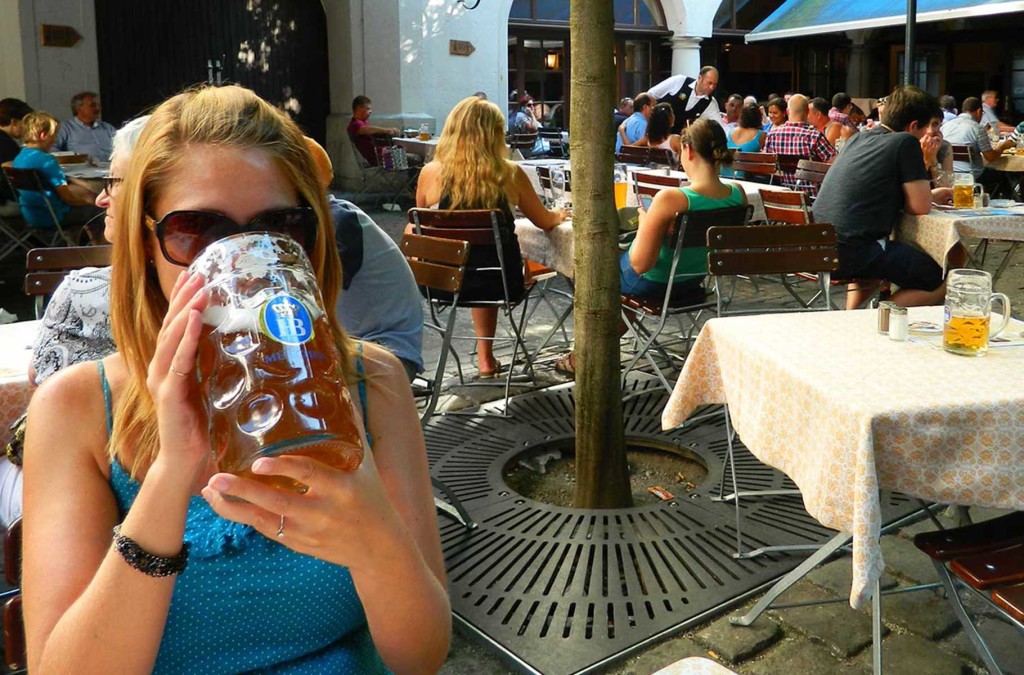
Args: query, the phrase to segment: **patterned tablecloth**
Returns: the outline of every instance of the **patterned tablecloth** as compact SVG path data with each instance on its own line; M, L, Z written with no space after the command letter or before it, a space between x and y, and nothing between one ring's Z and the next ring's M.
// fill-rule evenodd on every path
M423 158L424 163L431 161L436 150L439 138L435 137L428 140L421 140L417 138L399 138L397 137L392 140L395 144L405 149L407 153L412 153L418 155Z
M987 166L995 170L1009 172L1024 172L1024 154L1013 154L1005 153L994 161L985 163Z
M28 381L28 370L31 354L31 346L39 326L40 321L31 321L0 325L0 446L6 445L10 438L9 427L26 409L33 390Z
M572 221L567 220L549 232L543 231L526 218L516 218L515 227L523 257L555 270L570 279L574 277L573 260L574 243Z
M699 405L727 402L733 425L746 446L762 461L786 473L799 485L807 511L824 525L853 535L853 582L850 601L854 607L864 607L884 566L880 546L880 488L935 501L1021 510L1024 505L1024 347L993 349L983 358L958 357L926 344L892 341L876 332L876 311L856 311L731 317L707 321L694 345L662 417L663 429L681 425ZM941 307L911 308L910 320L942 321Z
M923 215L903 215L897 238L916 245L928 254L945 269L948 252L963 238L994 239L1016 241L1024 241L1024 205L1010 209L950 210L933 209L930 213Z

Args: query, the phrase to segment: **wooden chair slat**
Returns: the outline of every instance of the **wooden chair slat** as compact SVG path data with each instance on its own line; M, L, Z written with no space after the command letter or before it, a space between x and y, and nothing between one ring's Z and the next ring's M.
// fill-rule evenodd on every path
M30 250L26 258L26 269L31 270L70 270L93 266L99 267L111 265L112 248L109 244L102 246L90 246L39 248Z
M464 265L469 255L470 247L467 242L453 239L433 237L413 234L404 234L399 247L405 256L427 261L431 261L453 265Z
M13 586L20 586L22 560L21 556L22 546L22 521L20 516L8 527L4 534L4 573L7 583Z
M424 286L453 293L460 291L463 281L463 271L461 267L454 267L450 265L442 265L420 260L410 259L408 262L412 271L417 285Z
M1024 544L1019 544L1008 548L952 560L949 570L976 589L985 590L994 587L1024 583Z
M962 527L918 534L914 538L914 545L933 559L944 561L985 552L1024 542L1024 512L1015 512L1000 517Z
M36 296L50 295L54 292L66 276L66 272L30 272L25 275L24 290L27 295Z
M787 190L774 190L760 189L759 194L763 204L773 203L774 204L801 207L806 206L806 200L803 192Z
M648 162L656 165L674 167L677 163L671 152L668 149L655 147L650 149Z
M834 246L830 248L820 248L799 250L787 249L768 251L722 252L710 252L708 257L710 273L717 275L785 274L800 272L830 272L838 269L838 260Z
M769 164L776 165L778 156L774 153L754 152L736 152L734 156L734 161L742 161L760 164Z
M808 214L801 210L797 209L779 207L765 203L763 205L767 221L775 223L786 223L798 225L803 225L809 223Z
M757 163L746 161L740 161L734 160L730 166L735 171L742 171L749 174L764 175L774 175L776 171L776 166L774 162L770 164L764 163Z
M1007 613L1018 621L1024 622L1024 585L1009 586L1011 587L997 589L992 592L992 599L995 604L1005 610Z
M462 228L478 228L492 230L492 215L500 220L504 217L500 210L490 209L455 210L414 208L408 211L408 222L428 226Z
M964 145L951 144L952 154L952 158L954 162L963 162L972 163L974 150L972 146Z
M628 164L647 165L650 161L650 148L646 146L623 145L615 157L620 161Z
M714 227L709 229L707 235L708 246L718 249L735 249L765 247L781 247L826 246L836 244L835 228L828 224L814 224L812 225L770 225L754 227Z

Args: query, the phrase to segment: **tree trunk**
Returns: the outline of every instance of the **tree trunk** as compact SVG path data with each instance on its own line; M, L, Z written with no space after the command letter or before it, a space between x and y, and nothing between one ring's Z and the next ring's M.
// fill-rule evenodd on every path
M613 142L611 118L615 105L614 34L613 3L609 0L570 0L571 75L571 139L574 245L575 294L576 434L576 485L574 505L585 508L614 508L632 505L625 451L620 384L618 226L613 195Z

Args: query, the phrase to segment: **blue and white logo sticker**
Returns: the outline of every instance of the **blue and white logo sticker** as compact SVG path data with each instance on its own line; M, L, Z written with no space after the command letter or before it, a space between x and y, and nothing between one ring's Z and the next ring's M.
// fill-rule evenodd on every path
M261 322L264 333L277 342L288 345L300 345L310 340L313 336L313 322L311 314L301 301L289 295L278 295L266 303L262 310Z

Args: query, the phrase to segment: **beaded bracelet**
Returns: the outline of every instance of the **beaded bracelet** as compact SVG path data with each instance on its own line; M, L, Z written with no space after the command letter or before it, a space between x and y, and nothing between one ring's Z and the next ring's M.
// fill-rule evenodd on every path
M188 559L190 546L189 542L184 542L180 553L174 557L160 557L146 551L134 540L121 534L121 525L119 524L113 528L113 540L114 548L131 567L149 576L159 578L179 574L185 570Z

